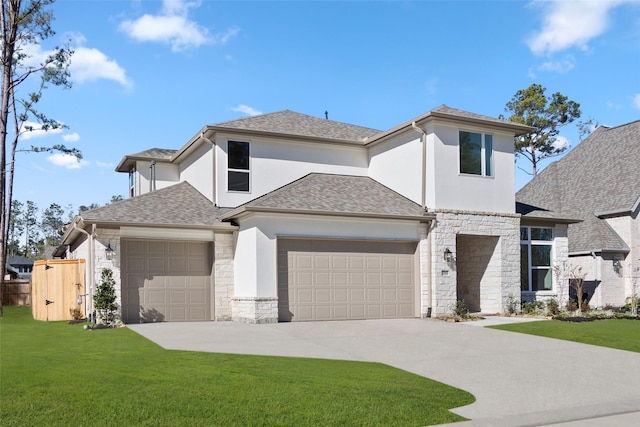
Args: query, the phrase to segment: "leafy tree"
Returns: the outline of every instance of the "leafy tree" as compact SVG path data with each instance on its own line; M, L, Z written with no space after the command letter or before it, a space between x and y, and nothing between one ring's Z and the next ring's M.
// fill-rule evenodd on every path
M511 100L505 105L505 112L509 113L508 120L514 122L527 125L535 128L532 132L516 137L515 142L516 155L521 155L532 163L532 175L536 176L538 172L538 165L541 160L561 154L569 147L565 145L556 145L559 128L572 122L581 116L580 104L570 100L559 92L553 93L549 99L545 94L546 88L538 84L533 84L526 89L518 90Z
M576 126L577 126L579 138L580 141L584 140L587 137L601 124L595 119L590 117L586 120L582 120L578 122Z
M92 203L89 205L82 205L79 207L78 214L82 214L84 212L95 209L101 206L97 203Z
M52 203L43 213L41 223L41 230L44 236L46 246L56 246L60 244L61 230L65 223L64 218L65 213L62 207L56 203Z
M81 154L78 150L60 145L55 145L48 147L32 147L19 150L18 144L23 133L35 130L47 130L65 127L60 122L48 117L36 109L45 89L51 84L65 88L70 88L68 66L73 52L68 45L53 48L39 64L34 63L34 58L30 53L30 47L38 45L55 34L51 26L54 14L46 8L55 0L2 0L0 7L2 11L2 20L0 24L0 70L2 78L0 93L0 266L4 272L6 262L7 240L13 185L15 158L17 151L47 152L56 151L73 155L81 159ZM26 82L30 82L35 78L39 84L29 86L37 88L23 99L15 99L18 87ZM4 286L4 274L0 274L0 317L2 313L2 290Z
M38 245L40 233L39 227L40 223L38 216L39 209L34 201L27 201L23 217L23 221L25 242L24 250L23 252L25 257L30 258L34 258L38 253Z
M111 197L111 201L108 203L113 203L124 200L124 199L122 195L114 195Z
M103 268L101 274L101 283L97 286L96 291L93 297L94 301L94 307L97 311L99 321L104 324L111 325L115 319L115 313L117 309L115 287L115 282L112 270L108 268Z

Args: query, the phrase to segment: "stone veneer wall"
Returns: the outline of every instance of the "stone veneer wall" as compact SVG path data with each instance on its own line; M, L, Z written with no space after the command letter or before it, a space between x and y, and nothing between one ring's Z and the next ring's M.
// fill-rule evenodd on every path
M457 295L456 247L458 235L483 236L493 236L499 238L494 253L491 257L480 293L480 303L482 312L503 312L510 297L520 298L520 253L519 238L520 216L516 214L507 214L440 210L436 212L436 224L432 231L431 248L432 307L434 316L450 315L456 305ZM452 253L453 259L450 263L444 260L444 252L447 247ZM474 260L464 260L467 265Z
M234 235L231 233L216 233L214 247L214 312L215 320L232 320L232 300L234 289Z
M232 300L232 320L237 322L263 324L266 323L278 323L278 297L234 297Z

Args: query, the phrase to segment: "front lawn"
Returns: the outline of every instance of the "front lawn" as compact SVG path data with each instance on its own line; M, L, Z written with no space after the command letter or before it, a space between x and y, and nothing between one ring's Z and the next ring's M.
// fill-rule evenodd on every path
M572 341L630 351L640 352L640 321L624 319L612 319L608 320L598 320L587 322L568 322L555 320L519 323L496 326L492 326L492 328Z
M4 307L4 316L0 323L0 426L132 425L165 426L270 426L274 425L301 426L309 425L362 426L418 426L460 421L464 419L447 410L472 403L475 398L466 392L383 364L294 358L250 356L165 350L126 328L90 331L64 322L45 323L33 320L29 307Z

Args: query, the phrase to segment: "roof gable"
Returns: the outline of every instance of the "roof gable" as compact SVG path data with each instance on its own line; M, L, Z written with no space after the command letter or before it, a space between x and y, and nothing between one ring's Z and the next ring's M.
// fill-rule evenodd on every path
M517 193L515 198L518 202L540 206L559 212L567 212L584 220L583 224L570 225L570 252L607 248L623 250L628 249L621 238L612 231L603 220L595 219L598 214L604 212L632 212L637 206L640 199L640 120L612 128L600 127L561 159L551 164Z
M111 223L119 224L144 225L188 226L195 227L210 227L220 223L216 218L222 210L214 206L212 202L194 188L188 182L184 181L178 184L132 198L110 204L99 208L84 212L78 216L86 223L106 224Z
M356 142L361 142L368 137L378 134L380 131L368 128L302 114L288 110L265 114L214 124L208 128L218 130L236 130L266 133L285 134L295 136L338 140Z
M421 206L399 194L369 177L311 173L293 182L240 206L220 218L225 219L230 219L248 211L263 211L373 217L411 217L418 219L427 217Z

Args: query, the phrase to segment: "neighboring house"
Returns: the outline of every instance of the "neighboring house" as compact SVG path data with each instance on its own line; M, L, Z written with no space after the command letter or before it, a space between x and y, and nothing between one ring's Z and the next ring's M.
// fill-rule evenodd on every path
M124 157L115 170L128 174L131 198L77 215L63 237L69 258L87 258L89 296L94 292L103 267L113 268L124 321L231 320L260 323L286 321L440 316L450 313L461 298L473 312L504 312L509 301L520 298L520 215L515 212L514 179L514 137L532 129L526 126L442 106L384 132L296 113L289 110L205 126L178 150L153 149ZM553 236L559 257L566 256L566 238ZM562 229L554 217L544 223ZM116 250L112 260L107 257L106 248Z
M20 256L12 256L7 259L7 270L11 270L9 267L13 269L12 273L17 274L17 277L24 279L30 279L33 268L34 260L30 259Z
M640 173L640 120L615 127L600 127L561 159L551 164L516 194L516 200L535 212L534 207L541 208L546 214L559 213L582 220L568 226L569 250L568 264L558 266L565 269L580 267L587 274L585 288L590 306L603 307L607 305L620 306L625 303L625 298L640 292ZM521 221L528 219L526 214Z

